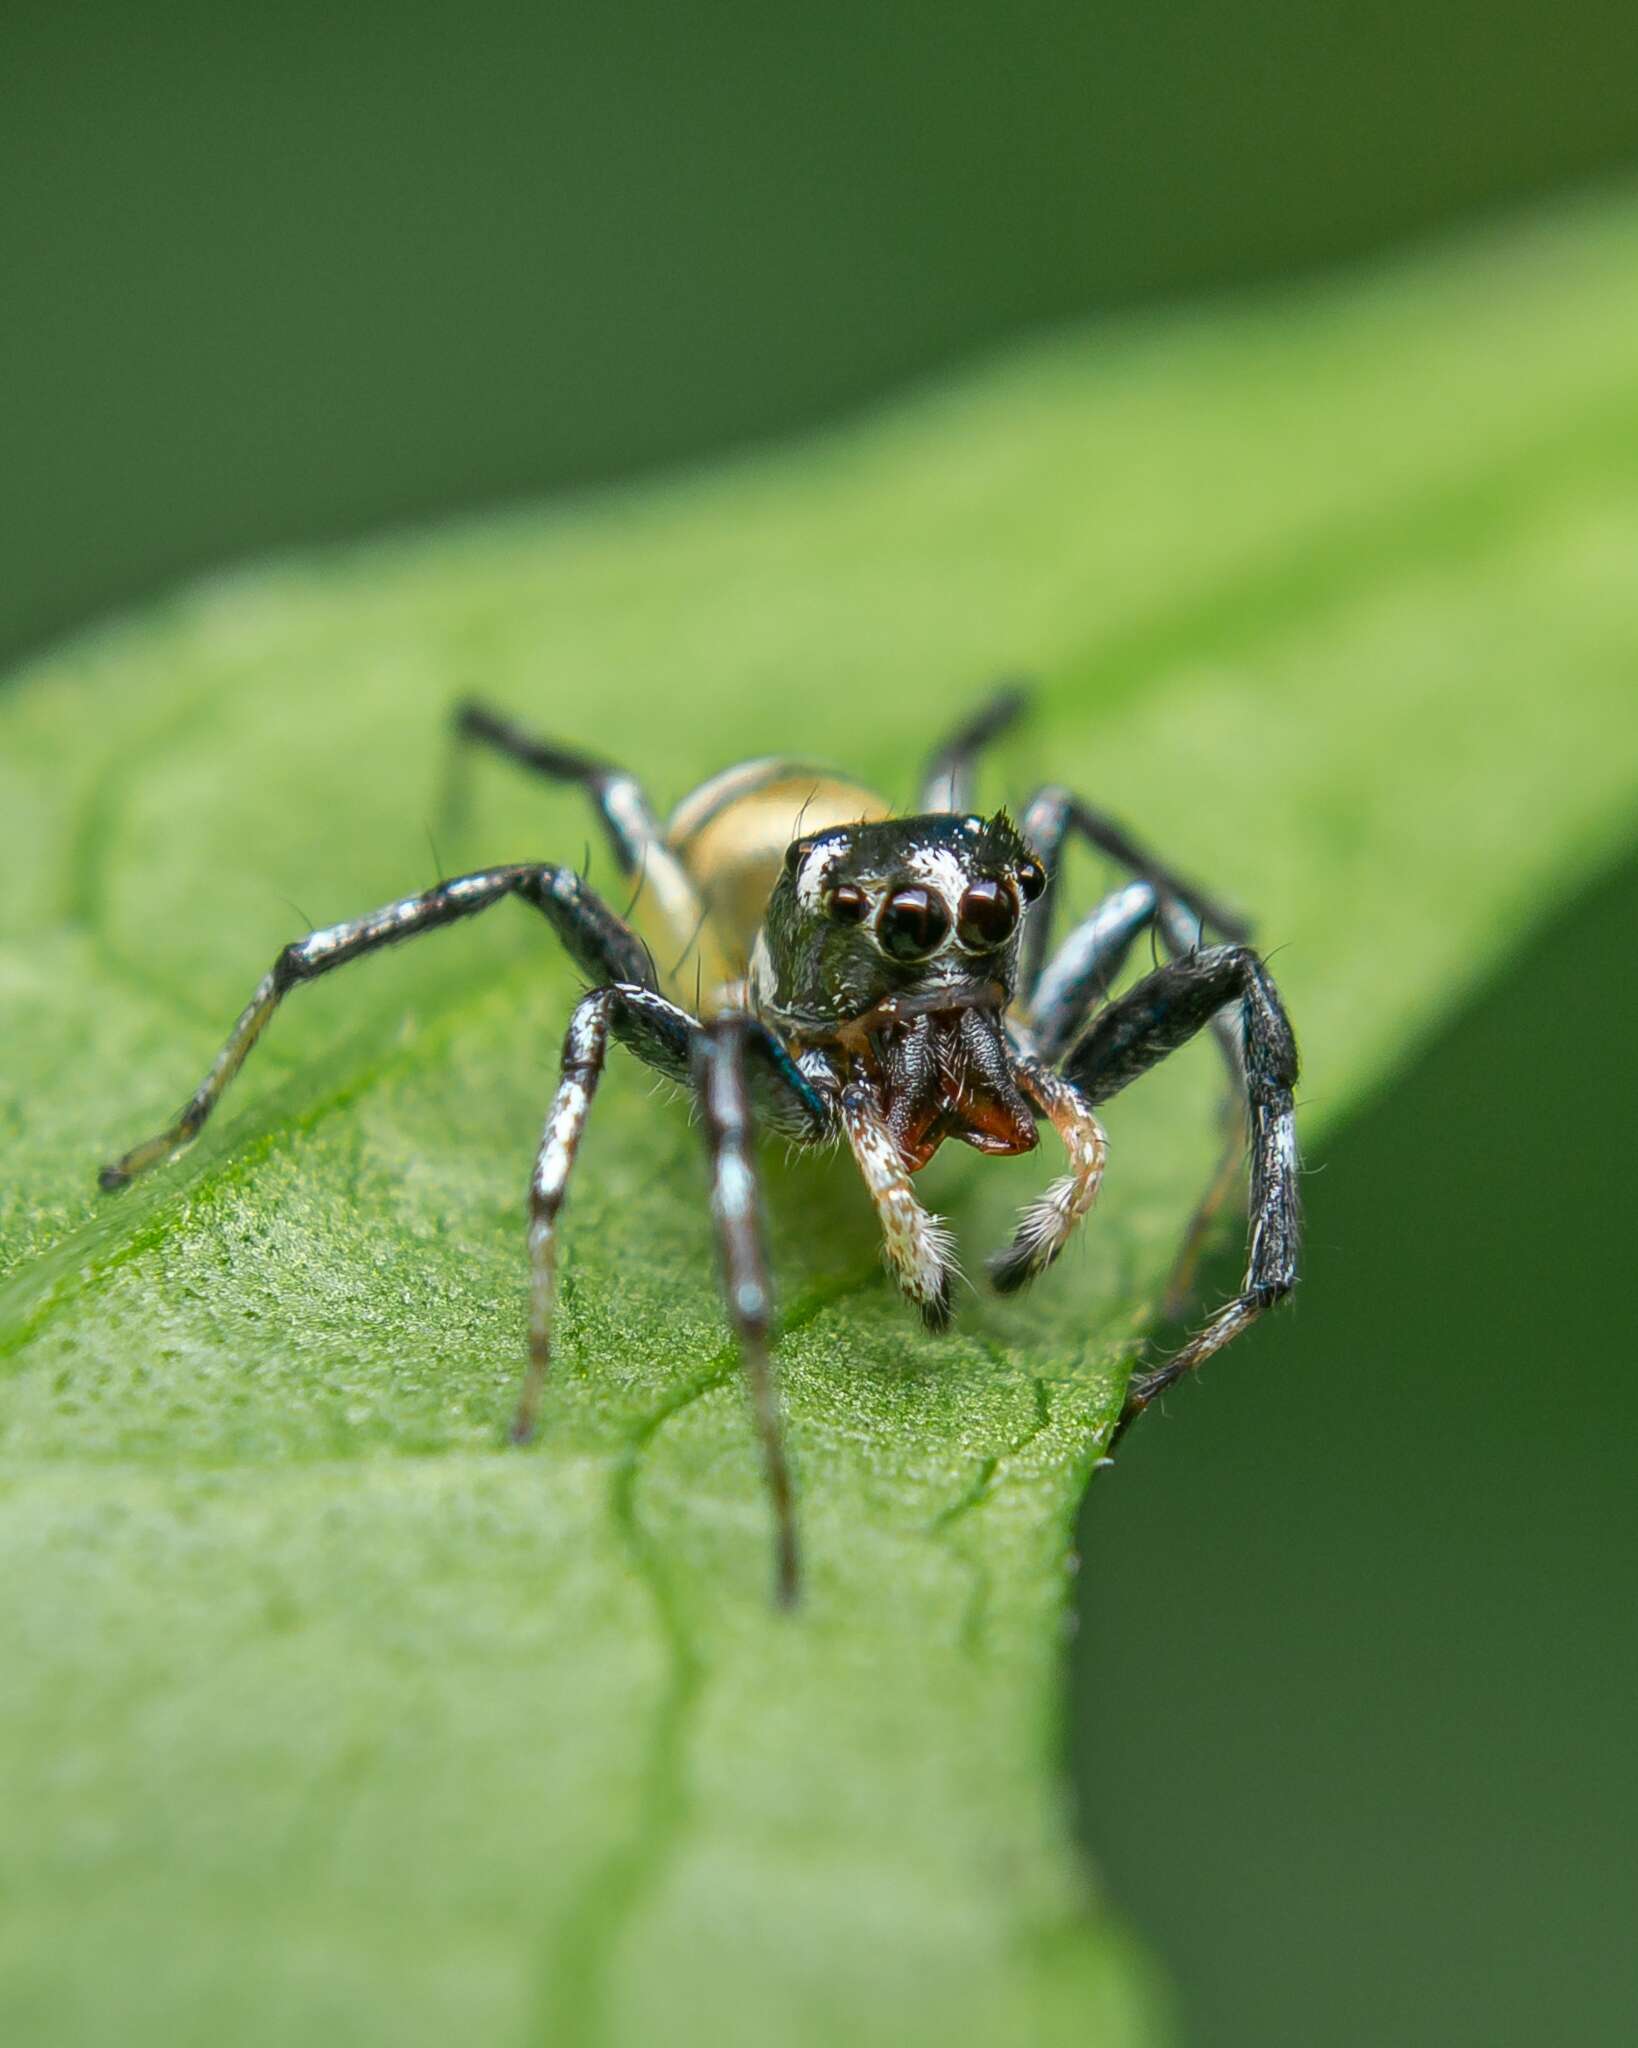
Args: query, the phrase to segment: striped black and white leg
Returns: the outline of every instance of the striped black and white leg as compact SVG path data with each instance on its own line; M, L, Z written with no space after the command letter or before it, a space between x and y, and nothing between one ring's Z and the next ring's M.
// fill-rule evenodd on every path
M1293 1094L1299 1070L1295 1040L1275 985L1256 955L1244 946L1226 945L1195 952L1162 966L1098 1015L1062 1063L1064 1073L1091 1106L1105 1102L1185 1043L1231 1005L1239 1010L1250 1155L1250 1240L1243 1286L1172 1359L1132 1382L1120 1429L1176 1381L1196 1369L1293 1289L1297 1278L1301 1226Z
M491 707L469 700L457 706L451 720L458 743L482 745L551 781L578 785L590 796L621 874L655 897L662 917L674 931L694 931L704 912L698 893L667 842L639 781L627 771L535 735Z
M551 1357L556 1289L558 1220L611 1041L619 1044L664 1078L684 1086L695 1085L700 1051L708 1042L707 1032L695 1018L648 987L617 985L593 990L577 1003L565 1035L559 1084L544 1125L530 1186L528 1214L529 1292L529 1354L512 1431L514 1441L526 1442L534 1433ZM739 1069L747 1087L764 1105L768 1121L786 1135L813 1142L830 1131L827 1106L760 1024L746 1023Z
M1069 931L1035 978L1024 1014L1031 1038L1044 1062L1055 1063L1096 1008L1107 1000L1139 936L1154 926L1160 900L1153 884L1139 878L1114 891Z
M1137 879L1116 890L1068 933L1037 976L1027 1014L1030 1036L1045 1061L1056 1062L1096 1009L1107 1001L1137 939L1148 929L1156 932L1171 959L1185 958L1202 944L1202 926L1196 914L1147 879ZM1223 1116L1225 1134L1221 1158L1185 1229L1165 1291L1163 1312L1169 1320L1182 1314L1192 1293L1197 1268L1216 1219L1239 1185L1239 1164L1245 1146L1244 1081L1238 1012L1231 1008L1219 1011L1210 1022L1228 1080Z
M1045 787L1024 808L1021 830L1047 871L1047 888L1031 909L1025 930L1020 965L1020 983L1025 990L1033 990L1047 957L1066 846L1072 837L1079 837L1138 879L1151 883L1159 899L1171 899L1192 914L1195 923L1224 939L1244 944L1251 937L1248 925L1230 909L1160 860L1113 819L1060 786Z
M559 1082L543 1131L530 1184L527 1235L529 1266L528 1358L511 1432L513 1442L526 1443L533 1436L550 1363L557 1266L557 1224L592 1103L603 1072L611 1036L664 1078L684 1085L691 1077L693 1048L701 1032L696 1019L647 987L618 985L592 990L575 1006L564 1039Z
M793 1486L787 1459L770 1349L773 1303L764 1242L747 1060L760 1027L741 1015L725 1015L705 1025L694 1043L694 1070L710 1164L711 1204L724 1298L740 1354L760 1443L775 1532L775 1590L780 1605L793 1605L799 1592L799 1559Z
M357 919L316 931L283 949L257 987L199 1086L168 1126L101 1169L99 1181L104 1190L120 1189L139 1173L169 1157L199 1133L289 990L369 954L477 914L512 896L543 912L578 965L599 980L650 980L648 956L635 935L572 871L543 865L521 864L489 869L454 878Z

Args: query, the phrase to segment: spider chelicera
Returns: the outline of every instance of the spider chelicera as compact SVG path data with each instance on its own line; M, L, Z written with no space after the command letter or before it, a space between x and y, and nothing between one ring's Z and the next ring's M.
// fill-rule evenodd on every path
M454 730L549 778L583 786L674 970L662 975L647 943L570 869L531 862L469 873L283 948L201 1083L172 1123L101 1171L101 1186L116 1189L196 1136L288 990L373 951L518 897L541 912L593 986L575 1005L528 1195L529 1357L512 1435L531 1436L550 1359L558 1216L611 1038L697 1098L702 1114L725 1299L748 1380L775 1518L777 1596L789 1603L799 1585L795 1512L770 1361L771 1302L752 1142L759 1123L805 1145L846 1139L878 1214L889 1268L931 1330L949 1322L952 1263L949 1237L918 1200L911 1178L949 1137L995 1155L1034 1149L1040 1119L1055 1127L1070 1169L1023 1211L1013 1241L989 1263L993 1285L1012 1292L1051 1266L1098 1193L1106 1147L1095 1109L1209 1024L1230 1073L1236 1110L1231 1150L1192 1222L1176 1278L1181 1283L1249 1148L1251 1234L1244 1284L1169 1361L1133 1378L1120 1427L1293 1288L1300 1235L1293 1097L1298 1057L1280 998L1240 921L1064 788L1045 788L1019 820L971 809L978 755L1023 709L1021 692L1000 692L932 755L917 816L897 816L868 789L786 758L731 767L686 798L662 828L631 775L538 739L480 704L459 707ZM1069 837L1079 835L1131 875L1049 951L1057 872ZM1109 991L1136 939L1151 931L1169 958L1117 999Z

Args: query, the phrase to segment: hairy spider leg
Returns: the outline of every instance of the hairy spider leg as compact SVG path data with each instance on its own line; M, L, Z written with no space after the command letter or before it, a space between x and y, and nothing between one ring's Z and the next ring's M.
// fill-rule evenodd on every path
M1182 958L1200 947L1209 923L1228 938L1244 941L1250 928L1190 884L1182 884L1125 834L1060 790L1050 789L1032 801L1026 812L1026 832L1039 852L1048 841L1049 892L1032 913L1047 912L1035 930L1026 929L1025 947L1041 954L1047 937L1053 901L1051 891L1067 834L1086 820L1108 829L1096 845L1139 870L1138 878L1114 892L1068 933L1030 982L1027 1015L1031 1035L1043 1058L1055 1063L1097 1006L1107 998L1137 938L1147 929L1156 930L1169 957ZM1217 1014L1211 1024L1228 1079L1223 1111L1224 1138L1219 1161L1184 1230L1165 1291L1162 1312L1169 1321L1185 1313L1199 1264L1217 1216L1236 1191L1245 1144L1244 1076L1238 1014L1228 1009Z
M1228 1084L1221 1105L1222 1144L1216 1169L1196 1203L1176 1253L1162 1297L1160 1314L1165 1321L1179 1321L1187 1312L1194 1295L1199 1268L1217 1218L1242 1189L1248 1138L1243 1006L1228 1005L1214 1013L1209 1027L1216 1041ZM1201 950L1203 929L1183 907L1163 898L1156 917L1164 946L1173 959L1184 959Z
M1047 870L1047 888L1031 909L1025 928L1020 966L1020 987L1032 993L1040 977L1050 940L1065 845L1074 833L1136 877L1151 882L1160 898L1171 898L1194 914L1196 925L1210 928L1226 940L1245 944L1251 935L1249 926L1235 913L1156 858L1120 824L1060 786L1047 786L1032 796L1023 813L1020 828Z
M1139 878L1122 886L1101 901L1066 934L1037 976L1025 1007L1025 1022L1042 1060L1055 1063L1096 1006L1107 1000L1138 936L1155 926L1160 898L1153 883Z
M727 1014L707 1022L694 1041L694 1075L710 1162L711 1204L724 1298L740 1356L759 1438L775 1526L776 1598L783 1607L793 1605L798 1595L799 1563L793 1488L784 1448L781 1418L770 1351L773 1310L753 1145L754 1129L747 1073L747 1051L758 1028L744 1015Z
M1139 934L1155 927L1174 959L1197 947L1209 922L1226 938L1244 940L1250 932L1236 916L1154 858L1117 823L1055 785L1039 792L1026 809L1023 832L1043 861L1049 884L1026 923L1021 963L1030 1032L1045 1065L1051 1068L1097 1002L1105 1000ZM1095 1199L1107 1150L1100 1126L1072 1089L1056 1096L1051 1082L1037 1085L1035 1102L1053 1122L1071 1155L1072 1171L1025 1210L1012 1245L989 1263L993 1282L1002 1291L1014 1290L1046 1269ZM933 752L922 789L924 810L960 812L973 806L979 755L1028 708L1028 691L1010 684L1001 688ZM1218 1017L1212 1024L1230 1076L1228 1132L1222 1159L1188 1223L1167 1287L1167 1314L1180 1314L1215 1216L1236 1187L1244 1130L1239 1107L1244 1091L1237 1030L1232 1020ZM1056 880L1065 841L1075 831L1135 873L1137 878L1090 913L1048 960Z
M951 1316L950 1291L954 1264L951 1237L940 1220L920 1204L874 1089L862 1081L852 1081L842 1091L839 1105L842 1124L859 1170L876 1209L883 1236L884 1254L905 1296L918 1308L928 1329L938 1333L947 1327Z
M1251 1220L1247 1267L1240 1293L1214 1313L1203 1329L1170 1360L1132 1382L1116 1437L1161 1393L1202 1364L1289 1292L1296 1282L1301 1229L1293 1093L1299 1069L1294 1037L1275 985L1256 955L1244 946L1224 944L1164 964L1098 1015L1063 1063L1065 1073L1091 1105L1106 1101L1194 1036L1231 1002L1240 1006L1251 1159Z
M1022 1211L1013 1242L988 1263L992 1283L999 1292L1014 1292L1043 1272L1057 1259L1079 1222L1093 1207L1101 1184L1107 1155L1106 1136L1091 1106L1068 1078L1033 1056L1019 1055L1014 1074L1028 1100L1054 1125L1068 1157L1070 1169Z
M456 741L484 745L547 780L578 785L590 796L620 870L639 892L633 908L642 907L655 929L655 945L673 954L687 947L701 924L705 909L688 875L669 844L638 780L626 771L534 735L498 711L470 699L457 706L451 718Z
M289 989L377 950L477 914L512 895L544 913L576 963L597 979L648 983L651 969L639 939L571 870L542 865L523 864L487 869L445 881L430 890L398 901L366 916L316 931L283 949L262 979L199 1086L169 1125L102 1169L98 1179L105 1191L123 1187L137 1174L164 1159L197 1136Z
M817 1142L831 1134L830 1110L763 1026L748 1017L725 1017L707 1026L650 988L618 984L590 991L575 1007L565 1036L559 1085L545 1123L530 1185L528 1212L529 1292L529 1354L512 1430L515 1443L532 1438L550 1365L556 1289L558 1219L612 1038L666 1078L697 1089L712 1159L713 1195L729 1313L745 1361L776 1520L777 1582L782 1602L795 1597L796 1550L792 1494L782 1452L767 1349L771 1309L750 1158L751 1103L769 1125L802 1142ZM739 1201L748 1185L751 1210Z
M985 748L1006 731L1029 709L1030 691L1018 683L1001 684L983 704L933 751L924 773L920 802L922 812L963 814L974 807L978 759Z
M529 1297L529 1354L511 1434L520 1443L532 1438L549 1363L556 1274L556 1224L596 1090L602 1075L611 1032L644 1063L674 1082L686 1084L691 1076L691 1052L699 1030L697 1021L646 986L616 984L592 990L576 1004L565 1034L558 1087L546 1119L530 1183L528 1207Z

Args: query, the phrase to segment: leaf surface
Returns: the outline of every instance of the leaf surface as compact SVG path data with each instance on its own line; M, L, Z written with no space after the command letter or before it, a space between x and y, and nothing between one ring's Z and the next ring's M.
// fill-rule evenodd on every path
M1144 2042L1164 2023L1147 1965L1074 1853L1060 1789L1058 1712L1071 1528L1184 1215L1213 1158L1215 1071L1201 1048L1113 1106L1108 1191L1079 1251L1024 1303L970 1297L950 1338L924 1338L883 1280L866 1205L841 1160L767 1160L771 1233L786 1317L781 1366L806 1537L809 1598L793 1621L769 1611L766 1520L749 1426L715 1298L697 1133L629 1064L610 1071L567 1214L562 1357L535 1452L502 1446L522 1329L521 1198L575 980L534 919L511 908L296 993L198 1146L114 1202L94 1196L94 1167L173 1110L280 943L489 859L579 858L592 830L575 801L485 768L470 828L436 847L446 705L478 690L548 731L631 763L665 802L726 761L771 750L831 758L908 800L926 743L999 672L1043 677L1039 718L995 763L994 798L1047 778L1075 783L1255 915L1304 1040L1307 1142L1356 1105L1551 900L1631 832L1638 745L1638 209L1615 199L1345 281L1057 336L814 441L669 483L220 579L38 662L0 697L4 1186L0 1190L0 1812L0 2023L17 2040L756 2043ZM927 1176L975 1271L1047 1165L960 1156ZM1256 1363L1252 1344L1212 1368L1214 1399ZM1390 1445L1399 1417L1360 1415L1362 1454Z

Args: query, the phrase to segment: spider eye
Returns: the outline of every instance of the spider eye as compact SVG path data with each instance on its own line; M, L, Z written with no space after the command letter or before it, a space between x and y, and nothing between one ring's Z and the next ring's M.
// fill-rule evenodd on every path
M944 903L931 891L918 885L897 889L885 903L877 921L877 935L883 950L897 960L908 961L929 955L938 949L949 932L950 920Z
M960 901L957 926L958 937L963 947L974 952L992 951L1003 945L1015 929L1018 917L1018 905L1010 889L998 880L986 878L975 882L968 887Z
M862 922L868 913L869 900L864 890L853 884L845 883L835 886L826 894L825 909L830 916L845 924L856 924Z
M1017 869L1017 881L1020 892L1025 903L1032 903L1039 899L1046 887L1047 877L1043 866L1036 860L1028 859Z

